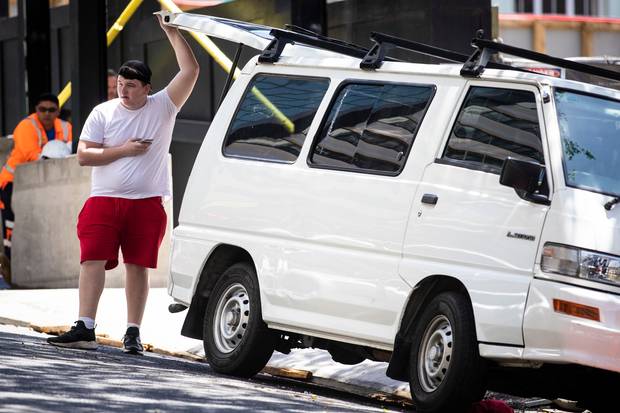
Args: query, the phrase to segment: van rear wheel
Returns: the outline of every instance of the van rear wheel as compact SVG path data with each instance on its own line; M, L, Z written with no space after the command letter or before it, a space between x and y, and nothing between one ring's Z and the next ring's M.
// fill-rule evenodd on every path
M275 347L275 334L267 328L262 319L259 288L255 271L252 265L245 263L237 263L226 270L216 283L208 301L205 313L203 328L203 340L206 357L208 362L215 371L226 374L242 377L250 377L256 374L266 365L272 354Z
M472 403L480 400L485 395L486 377L486 365L479 355L473 313L469 302L465 296L456 292L444 292L435 297L423 311L413 331L410 361L410 389L416 411L428 413L465 411Z

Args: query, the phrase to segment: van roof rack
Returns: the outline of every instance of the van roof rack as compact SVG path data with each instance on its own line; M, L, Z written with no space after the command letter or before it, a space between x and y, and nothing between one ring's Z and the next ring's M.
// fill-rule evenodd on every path
M315 47L353 57L359 58L363 58L369 50L366 48L342 41L317 34L309 30L293 26L288 26L292 30L271 29L270 34L273 38L269 44L263 51L259 57L259 62L268 63L273 63L278 61L286 44L292 44L297 43Z
M441 48L378 32L372 32L370 37L375 43L366 56L365 56L360 64L360 68L367 70L377 69L382 66L386 54L392 47L398 47L410 51L442 59L459 63L466 63L470 59L469 55L463 54L453 51ZM527 72L527 70L500 63L491 62L487 59L486 63L488 67L500 69L514 70Z
M492 67L489 61L492 54L499 52L531 60L581 72L614 80L620 80L620 73L594 66L548 55L496 42L482 38L480 31L478 31L476 36L471 43L476 49L464 64L461 70L461 75L469 77L477 77L481 75L486 67ZM514 66L508 66L515 70Z
M460 74L466 77L478 77L488 68L518 71L541 75L541 73L532 71L507 64L491 61L492 56L499 52L580 72L620 81L620 73L590 65L556 57L508 45L483 38L483 31L479 29L470 44L476 49L470 56L453 51L378 32L372 32L370 37L374 44L370 50L358 45L321 35L304 28L292 25L287 25L287 30L273 28L269 33L273 38L258 58L261 63L273 63L278 61L286 44L293 44L297 43L310 46L361 59L360 68L366 70L372 70L381 67L384 61L400 61L385 55L391 48L396 47L422 54L458 63L463 63Z

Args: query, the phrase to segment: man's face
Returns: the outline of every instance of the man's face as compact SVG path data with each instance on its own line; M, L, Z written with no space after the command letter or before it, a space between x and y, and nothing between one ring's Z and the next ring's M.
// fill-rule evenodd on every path
M117 90L117 76L108 76L107 79L107 99L110 100L115 98L118 97Z
M41 122L44 126L51 126L59 114L59 108L55 102L43 100L38 103L35 108L38 117Z
M140 80L134 79L127 79L119 75L117 82L117 87L118 95L121 99L122 104L129 109L136 109L142 107L145 103L151 87L150 84L143 84Z

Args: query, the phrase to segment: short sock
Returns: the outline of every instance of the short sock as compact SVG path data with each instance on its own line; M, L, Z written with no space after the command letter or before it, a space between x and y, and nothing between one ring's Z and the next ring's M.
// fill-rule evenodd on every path
M127 328L134 327L135 327L139 329L140 329L140 324L131 323L127 323Z
M87 317L79 317L79 320L84 322L85 326L87 329L91 329L95 328L95 320L91 318Z

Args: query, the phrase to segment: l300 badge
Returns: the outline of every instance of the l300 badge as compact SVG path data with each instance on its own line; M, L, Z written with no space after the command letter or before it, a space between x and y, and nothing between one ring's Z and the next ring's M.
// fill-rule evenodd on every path
M508 231L508 233L506 235L507 237L512 238L521 239L531 241L535 241L535 236L526 234L518 233L514 233L510 231Z

